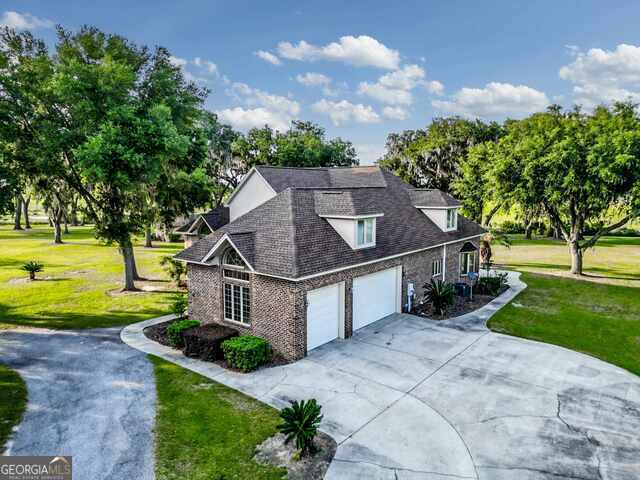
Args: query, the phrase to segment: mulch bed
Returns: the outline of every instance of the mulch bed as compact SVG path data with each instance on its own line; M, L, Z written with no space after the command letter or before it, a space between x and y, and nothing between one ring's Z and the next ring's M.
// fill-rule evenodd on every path
M296 454L295 442L291 441L288 445L284 443L285 435L279 433L269 438L257 447L254 460L259 463L285 467L288 473L287 478L291 480L322 480L336 452L337 444L333 438L319 431L314 440L315 452L309 456L299 458Z
M430 305L419 305L415 310L413 314L435 320L444 320L460 316L474 311L482 307L498 297L497 296L473 294L473 300L458 296L455 297L454 305L450 307L444 315L435 315ZM509 288L505 287L498 296Z
M207 324L199 327L195 327L186 331L183 335L187 344L183 350L186 356L211 362L230 370L240 372L240 370L233 369L227 365L219 349L219 345L225 340L239 334L236 330L222 325L214 324ZM169 342L167 335L167 327L176 320L172 320L147 327L143 331L144 335L151 340L166 346L174 348ZM259 368L265 368L283 365L290 363L289 361L274 352L267 363L260 366Z

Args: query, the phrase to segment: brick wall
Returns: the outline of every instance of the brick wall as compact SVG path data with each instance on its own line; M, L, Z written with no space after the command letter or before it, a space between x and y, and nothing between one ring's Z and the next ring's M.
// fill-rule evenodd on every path
M431 279L432 260L443 257L443 249L441 247L382 262L375 263L298 282L294 282L261 275L250 274L251 302L251 326L245 327L223 319L222 309L223 301L221 272L219 268L188 264L189 288L189 315L205 323L214 322L224 324L237 329L243 333L250 333L266 338L277 351L286 358L292 360L304 357L306 353L306 291L345 281L345 337L352 336L352 296L353 278L373 273L400 265L403 267L402 291L402 300L403 310L407 300L407 285L413 282L417 299L421 298L423 291L423 285ZM465 242L447 245L446 272L446 281L451 282L459 281L459 252ZM473 242L477 247L477 240Z

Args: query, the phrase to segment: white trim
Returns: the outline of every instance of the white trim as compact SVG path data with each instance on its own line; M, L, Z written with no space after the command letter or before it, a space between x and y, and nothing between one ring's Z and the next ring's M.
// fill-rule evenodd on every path
M461 208L461 206L415 206L415 208L422 209L455 209L457 210Z
M475 272L476 251L469 251L465 252L459 252L459 263L458 268L460 278L461 277L467 277L469 272ZM471 265L471 270L469 270L469 263L467 263L467 270L464 274L460 271L462 266L462 256L472 256L473 261Z
M206 255L201 262L194 262L186 261L186 263L194 263L211 266L211 265L206 262L217 249L225 240L229 242L239 255L245 263L251 272L255 272L254 268L251 265L242 254L237 247L230 238L226 232Z
M433 260L432 261L432 266L431 264L432 272L432 278L435 277L442 275L443 271L443 261L441 258L437 258ZM440 270L436 273L433 273L434 269L434 265L438 265L439 266L438 270Z
M384 213L380 213L378 214L356 215L355 216L341 215L318 215L319 217L324 218L347 219L353 220L357 220L371 218L375 218L384 216Z
M255 166L243 177L243 178L226 201L224 206L229 207L229 204L236 194L236 193L240 191L244 184L253 173L257 173L264 182L273 193L275 196L277 193L269 183L260 173Z
M341 281L339 287L339 330L338 335L340 339L345 339L346 335L345 330L345 313L346 307L345 300L346 290L344 281Z
M446 245L457 243L463 241L481 237L484 233L475 235L423 248L397 254L370 261L338 268L317 273L297 278L293 278L270 274L256 271L255 274L289 281L296 282L304 281L310 279L355 268L385 261L425 251L444 246L446 251ZM198 262L190 262L194 264Z
M251 271L257 275L265 276L294 282L298 282L350 269L377 263L424 251L430 250L435 248L444 247L443 262L443 273L446 273L445 264L446 266L446 245L450 245L456 243L481 237L485 233L480 233L475 235L442 243L427 247L401 253L385 257L378 259L338 268L317 273L297 278L293 278L260 272L251 269ZM182 262L207 266L211 267L212 265L207 263L182 259L175 259Z
M363 217L365 218L360 218L354 221L354 250L359 250L374 247L376 246L377 220L376 222L375 217ZM372 236L372 242L366 242L366 220L370 220L368 219L373 219ZM365 242L366 243L358 244L358 223L361 221L365 222L363 228L363 234Z
M222 308L223 312L223 321L229 322L247 327L251 327L251 317L253 313L251 310L251 299L252 294L249 285L241 285L225 282L223 281L223 303ZM227 285L231 286L231 312L233 316L235 306L234 287L240 288L240 321L234 320L226 317L226 295L225 286ZM249 322L243 322L244 316L244 307L243 302L244 300L243 289L247 289L249 297Z
M185 234L197 234L197 231L196 233L192 233L193 230L196 225L200 226L199 222L201 221L205 223L210 230L210 234L214 232L214 229L210 226L206 220L203 215L199 215L195 221L193 223L189 229Z
M443 256L442 260L443 264L442 273L442 280L446 282L446 264L447 246L445 243L443 246Z

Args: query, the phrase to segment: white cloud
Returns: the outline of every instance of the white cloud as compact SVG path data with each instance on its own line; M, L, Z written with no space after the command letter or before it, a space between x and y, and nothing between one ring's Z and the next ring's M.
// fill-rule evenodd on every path
M268 125L274 129L284 131L288 129L291 122L279 112L274 112L262 107L251 109L245 109L241 107L232 108L221 110L216 112L222 122L230 124L237 129L245 131L254 128L259 128Z
M183 67L187 65L188 61L185 59L179 57L171 56L170 55L169 60L171 64L177 67Z
M404 120L409 118L409 112L401 107L394 107L388 106L383 108L383 116L390 119L397 120Z
M281 65L282 63L280 59L274 54L270 52L262 50L257 50L259 51L254 52L254 55L263 60L274 65Z
M332 79L325 75L318 73L308 72L303 75L299 74L295 77L297 82L306 86L320 86L329 85Z
M442 95L444 92L444 85L440 82L436 80L434 80L425 83L425 87L429 93L432 93L438 95Z
M323 99L311 105L312 110L317 113L329 116L335 126L339 126L343 124L352 122L359 123L376 123L380 121L380 116L375 112L371 106L366 106L362 104L353 104L345 100L336 102Z
M17 30L26 30L49 29L54 27L54 22L48 19L37 17L28 13L23 14L13 11L5 11L0 20L0 26L5 26Z
M205 69L208 73L213 74L218 74L218 68L216 64L208 60L202 59L199 57L195 57L194 62L193 60L194 65Z
M361 165L372 165L377 160L383 156L385 148L383 144L355 144L354 146L358 155Z
M216 112L222 120L241 130L246 130L256 127L261 127L266 124L277 130L283 131L288 129L291 122L300 112L300 106L298 102L290 98L273 94L251 87L247 84L236 82L227 90L227 94L244 104L247 108L237 107L221 110Z
M522 116L545 109L550 103L546 95L542 92L523 85L515 86L508 83L490 82L483 88L463 88L454 94L450 101L436 100L432 101L432 105L439 110L470 117L501 116Z
M435 93L440 94L444 88L440 82L434 81L426 82L424 69L417 65L412 64L390 73L384 75L379 78L376 83L362 82L359 84L358 91L359 94L368 96L386 104L395 105L409 105L413 103L413 97L411 92L417 85L422 85L431 93Z
M398 51L389 48L374 38L364 35L356 37L352 36L342 36L338 42L333 42L323 46L317 46L310 44L303 40L296 44L288 42L279 42L277 49L281 57L293 60L306 61L324 60L337 61L357 66L369 66L394 70L398 68L400 60L400 55Z
M613 50L606 50L595 48L583 52L576 48L570 50L575 57L572 63L562 67L559 72L561 78L570 82L574 85L573 90L576 101L587 108L591 108L601 103L630 99L634 101L640 101L640 47L626 44L620 44Z

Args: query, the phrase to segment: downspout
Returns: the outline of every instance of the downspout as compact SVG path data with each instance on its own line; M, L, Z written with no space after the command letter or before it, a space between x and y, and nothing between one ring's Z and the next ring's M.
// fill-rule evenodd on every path
M446 282L446 252L447 248L446 244L444 245L443 246L443 269L442 267L443 275L443 282Z

